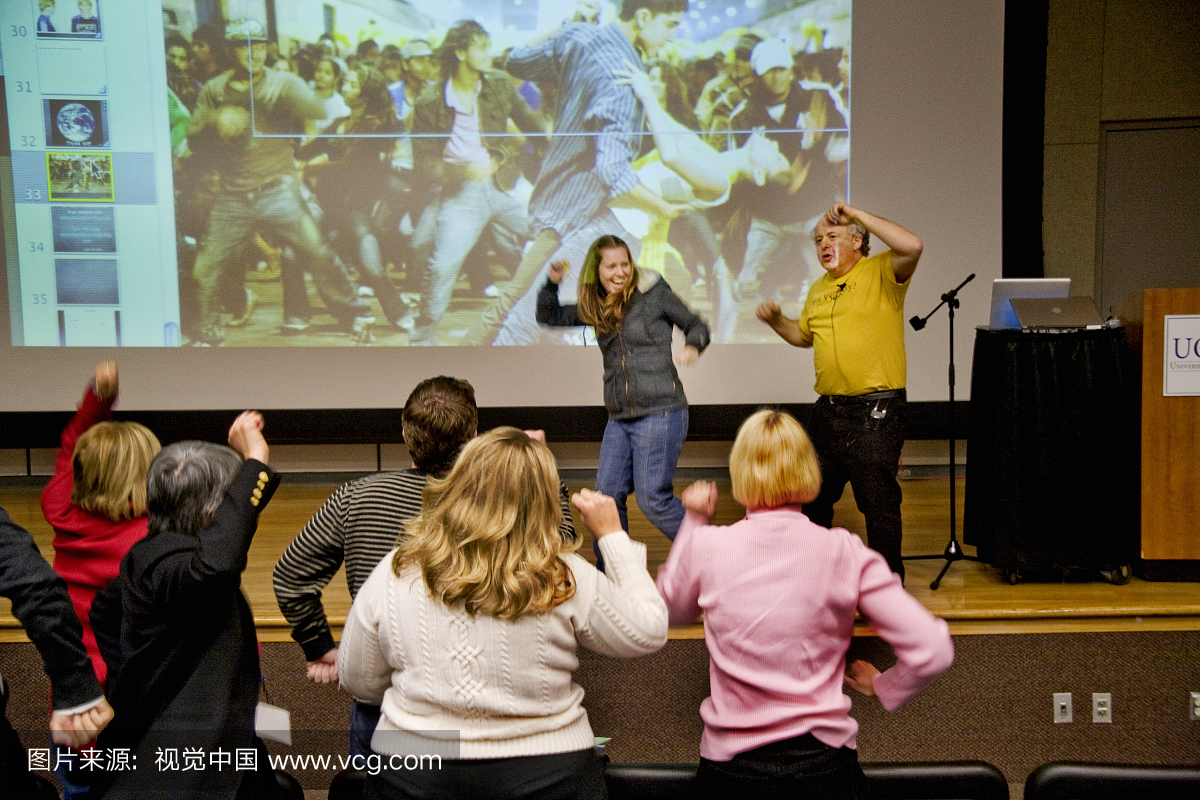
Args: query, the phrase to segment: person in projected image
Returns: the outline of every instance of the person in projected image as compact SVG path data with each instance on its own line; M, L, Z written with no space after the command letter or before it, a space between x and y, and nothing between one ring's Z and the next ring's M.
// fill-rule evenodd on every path
M467 344L523 345L537 342L543 335L535 319L540 287L553 261L580 261L597 236L619 232L636 254L641 246L610 213L613 206L634 207L668 219L686 208L685 204L670 204L640 183L631 165L641 149L644 119L641 106L630 88L616 84L612 70L628 62L640 67L674 39L688 0L624 0L619 18L604 24L568 23L509 51L502 68L517 78L552 87L554 132L528 205L537 233L525 251L512 279L498 287L499 294L462 339ZM567 275L564 293L575 292L575 276Z
M859 510L864 514L868 545L883 555L888 565L903 581L901 491L897 476L905 436L906 398L906 358L904 338L904 300L924 246L919 238L898 224L840 202L831 207L812 230L813 243L825 272L811 287L799 319L785 318L778 303L767 301L757 306L756 315L792 346L813 348L818 400L810 414L807 428L821 461L821 493L804 507L806 515L819 526L831 526L834 506L849 481ZM870 257L872 234L890 249Z
M36 24L36 32L40 34L45 33L56 33L52 18L56 5L55 0L38 0L39 15Z
M760 186L744 182L733 191L730 204L749 218L741 263L728 262L730 267L715 274L721 287L714 339L725 344L734 340L738 323L752 324L745 301L757 296L775 301L800 300L814 276L798 274L790 266L806 246L805 237L829 201L845 199L845 167L838 173L825 155L833 132L846 130L847 122L826 91L801 88L796 79L791 48L778 38L758 42L750 55L755 77L748 99L732 116L729 123L736 143L744 143L752 130L763 129L767 137L776 143L791 167ZM766 285L765 277L781 271L793 278L797 294L784 297L780 287Z
M325 115L325 104L294 74L265 68L268 41L259 22L242 19L229 24L225 37L235 66L209 81L201 92L188 131L189 146L196 157L206 159L220 174L220 190L215 197L192 272L199 288L199 346L222 345L225 334L219 298L222 281L229 269L242 269L242 262L235 257L256 232L276 236L294 248L300 268L309 272L339 330L362 338L373 321L366 302L357 298L345 272L335 260L301 194L291 137L303 133L303 119L318 119ZM294 330L308 328L308 301L302 282L290 281L284 288L283 314L287 325Z
M306 120L306 132L311 135L322 132L340 118L348 116L351 112L341 92L343 75L344 71L338 59L323 58L314 66L312 79L310 86L316 95L325 105L325 114L322 118L314 120Z
M760 186L769 178L788 169L787 160L780 154L776 143L759 134L750 136L742 146L718 153L698 135L681 76L666 60L650 61L645 72L630 65L614 71L618 84L630 86L642 105L656 147L633 162L640 181L653 192L687 208L671 219L632 209L614 208L613 212L626 229L638 233L643 247L638 266L661 273L685 302L691 302L693 279L704 273L710 302L717 307L716 286L711 273L725 270L716 235L705 212L727 202L732 186L741 180L755 180Z
M377 69L361 64L348 71L343 78L341 94L349 108L348 114L336 120L317 137L299 149L298 156L305 164L305 178L314 186L319 205L323 211L322 227L335 234L335 247L343 260L357 269L361 283L372 290L386 317L393 326L399 325L409 312L385 273L385 267L372 219L373 210L386 190L392 152L396 139L387 134L399 134L401 126L394 113L383 75Z
M510 124L527 134L548 134L549 126L516 91L508 75L492 69L492 41L485 29L472 20L461 21L451 26L437 52L444 80L425 89L419 98L413 115L413 134L439 134L413 137L413 153L419 181L438 187L439 194L432 254L422 283L420 312L411 338L414 345L438 345L437 327L450 303L452 289L466 258L488 226L499 226L522 244L531 237L530 220L524 199L513 191L520 174L519 152L523 141L506 135Z
M465 380L440 375L420 382L411 392L401 412L402 436L413 464L408 470L381 472L347 482L330 496L279 558L272 576L278 605L292 627L292 636L306 653L306 678L317 683L337 683L337 649L321 599L323 591L344 562L349 595L354 598L371 572L405 536L405 527L421 510L423 493L430 479L446 477L463 447L477 435L478 411L473 387ZM350 715L350 754L369 754L371 737L380 718L380 706L352 699ZM558 532L565 543L576 540L566 484L559 480L559 496L562 521ZM545 443L543 431L525 431L526 435Z
M193 76L202 84L215 77L228 68L224 42L224 31L214 23L208 22L198 26L192 33Z
M726 55L721 72L706 83L700 93L694 111L706 142L720 152L730 147L729 123L730 117L747 98L754 81L754 71L750 63L750 58L753 48L763 39L755 34L741 35Z
M93 0L78 0L77 6L80 13L72 18L71 27L72 33L79 34L88 34L99 37L101 32L100 20L93 12Z

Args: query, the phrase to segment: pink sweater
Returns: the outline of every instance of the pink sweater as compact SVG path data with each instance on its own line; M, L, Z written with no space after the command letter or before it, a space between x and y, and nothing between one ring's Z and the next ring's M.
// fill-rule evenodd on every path
M656 581L668 606L671 624L688 624L703 610L706 640L710 655L710 695L699 709L705 728L700 747L702 757L725 762L742 752L807 733L830 746L856 748L857 722L847 714L852 702L843 689L843 673L857 608L895 652L899 662L875 678L874 689L885 709L895 710L953 662L953 648L946 623L931 614L907 592L880 555L844 529L826 529L811 522L797 506L748 512L746 518L731 526L709 526L701 516L688 512Z

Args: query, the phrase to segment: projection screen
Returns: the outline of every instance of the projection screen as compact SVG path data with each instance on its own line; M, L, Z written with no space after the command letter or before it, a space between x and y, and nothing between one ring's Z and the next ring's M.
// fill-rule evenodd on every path
M811 353L780 342L752 313L759 300L776 300L794 317L819 269L807 231L839 199L899 222L922 238L926 248L907 297L906 316L923 315L971 272L977 279L962 292L956 357L961 374L970 374L971 326L987 323L989 280L1000 276L1003 3L864 0L691 0L661 43L648 34L599 74L554 41L591 41L601 30L624 31L620 4L580 0L229 0L218 4L173 0L15 0L0 12L8 147L0 164L7 291L2 412L67 408L95 361L115 357L123 369L123 409L392 407L424 376L447 373L471 379L484 406L594 406L600 404L601 360L590 329L542 329L532 318L534 297L553 258L573 263L562 296L569 303L588 242L601 231L630 240L642 269L657 271L712 328L713 345L682 377L692 404L806 402L814 399ZM947 330L944 312L907 337L910 400L946 399ZM480 77L482 151L458 152L453 130L456 96L446 77L465 52L441 44L465 30ZM583 90L600 98L577 114ZM784 72L783 97L766 79ZM633 184L651 201L631 202Z

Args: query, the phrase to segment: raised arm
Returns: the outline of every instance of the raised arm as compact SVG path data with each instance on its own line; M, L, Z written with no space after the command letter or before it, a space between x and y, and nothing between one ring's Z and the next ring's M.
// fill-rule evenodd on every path
M558 327L570 327L585 324L579 317L576 304L563 306L559 303L558 292L560 282L570 268L570 262L565 260L551 263L547 281L539 292L536 313L536 321L543 325Z
M698 481L685 489L681 496L686 514L665 563L659 567L656 583L659 592L668 606L670 624L681 625L693 623L702 611L699 605L700 586L696 569L703 560L703 556L695 552L696 529L708 524L716 509L718 497L716 484L705 481Z
M578 632L580 643L596 652L616 657L630 658L655 652L665 644L668 626L667 609L647 571L645 545L631 540L621 526L614 498L584 488L571 499L597 540L606 565L604 574L597 572L596 598L587 612L586 627Z
M55 472L43 491L41 499L43 514L50 524L57 527L59 518L68 511L71 505L70 499L73 489L73 457L76 444L80 436L98 422L110 420L112 416L112 407L118 396L118 374L115 362L106 360L97 365L94 376L87 386L77 411L63 431L56 459Z
M772 302L763 302L756 309L756 317L767 324L785 341L794 346L807 348L813 346L813 340L804 336L800 329L798 320L784 316L778 303Z
M641 103L660 158L665 165L679 175L691 186L696 197L703 202L713 202L723 197L730 189L730 179L717 152L702 141L699 137L673 118L660 104L654 95L649 76L642 70L627 62L624 69L614 70L615 83L629 86Z
M889 247L892 252L892 268L898 283L905 283L914 273L923 250L923 245L920 239L903 227L891 221L850 206L845 203L835 203L826 214L826 220L832 225L846 225L856 222L860 224L872 235Z
M245 460L225 491L223 500L210 522L199 534L199 546L182 550L162 559L155 571L161 574L155 583L156 602L171 603L185 598L193 599L203 592L236 590L247 561L247 553L257 528L258 516L267 505L279 484L279 476L268 467L269 448L262 434L263 419L257 412L247 411L238 417L229 431L229 443Z

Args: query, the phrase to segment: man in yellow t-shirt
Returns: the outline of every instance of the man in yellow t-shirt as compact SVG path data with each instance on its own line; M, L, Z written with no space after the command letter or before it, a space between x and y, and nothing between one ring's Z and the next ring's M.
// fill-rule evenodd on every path
M820 495L803 509L812 521L827 528L832 522L833 507L850 481L859 510L865 515L868 544L882 554L894 572L905 577L901 554L901 492L897 479L900 452L905 438L906 366L904 343L904 298L923 249L921 240L900 225L840 202L833 205L816 226L812 236L825 274L812 285L799 320L784 317L777 302L762 303L755 313L783 339L796 347L813 347L818 397L806 427L821 460L822 484ZM869 257L871 235L891 249Z

